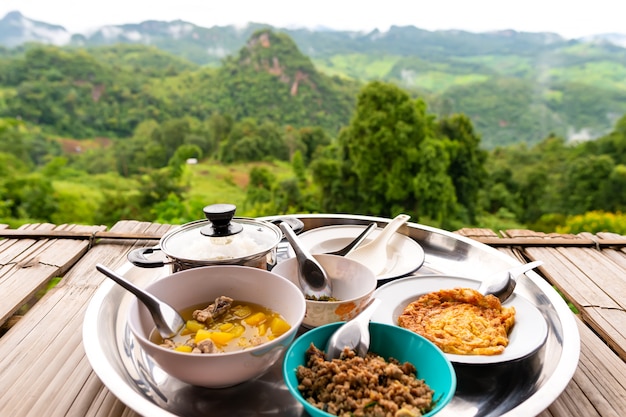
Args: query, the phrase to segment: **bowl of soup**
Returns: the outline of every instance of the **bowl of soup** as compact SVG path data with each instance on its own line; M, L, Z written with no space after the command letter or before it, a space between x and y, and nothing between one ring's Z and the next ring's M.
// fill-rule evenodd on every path
M342 256L325 254L315 254L314 257L326 272L331 282L332 290L331 299L317 299L303 295L306 299L306 312L302 325L308 328L312 328L331 323L342 321L347 321L355 317L369 302L377 286L377 279L373 271L359 262ZM286 278L300 288L298 273L298 260L294 257L278 263L271 271Z
M128 318L130 330L141 347L162 371L188 384L211 388L229 387L255 378L266 372L280 357L295 337L304 317L306 308L305 301L298 287L288 280L274 273L248 266L226 265L200 267L177 272L160 279L144 289L174 307L185 318L185 325L177 335L167 339L161 338L148 311L142 303L135 299L130 303Z

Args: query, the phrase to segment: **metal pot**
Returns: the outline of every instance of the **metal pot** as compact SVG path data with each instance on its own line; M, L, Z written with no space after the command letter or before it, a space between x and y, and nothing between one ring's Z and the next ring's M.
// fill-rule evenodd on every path
M274 223L248 218L234 218L236 206L229 204L215 204L204 207L203 211L207 219L195 221L181 226L169 232L161 238L158 246L133 250L128 255L128 260L136 266L148 268L156 268L170 263L174 272L197 267L215 265L236 265L251 266L263 269L271 269L277 262L276 252L278 244L283 236L281 231ZM167 256L168 261L158 260L150 260L145 256L159 250Z

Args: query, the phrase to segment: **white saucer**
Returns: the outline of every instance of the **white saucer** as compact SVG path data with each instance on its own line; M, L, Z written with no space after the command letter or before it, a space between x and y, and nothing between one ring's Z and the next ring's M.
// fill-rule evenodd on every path
M509 343L502 354L494 355L473 355L445 354L451 362L469 364L493 364L521 359L530 355L539 349L546 340L548 332L547 322L536 306L515 292L503 305L507 307L512 306L516 308L515 323L509 334ZM430 276L408 277L393 281L382 286L374 292L374 297L379 298L383 301L371 318L372 321L397 325L398 318L406 306L424 294L437 291L443 289L460 287L478 289L479 281L462 277L440 276Z
M416 241L405 235L396 232L389 240L388 247L388 260L385 268L377 277L378 281L405 276L421 267L425 258L424 250ZM343 248L359 235L367 227L358 225L338 225L315 228L302 233L298 236L303 246L313 254L327 253ZM363 245L372 240L381 232L383 228L375 228L360 245ZM290 257L295 255L290 247Z

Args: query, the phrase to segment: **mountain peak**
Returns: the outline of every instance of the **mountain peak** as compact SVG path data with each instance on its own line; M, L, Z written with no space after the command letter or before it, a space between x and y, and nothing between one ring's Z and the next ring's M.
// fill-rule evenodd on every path
M71 34L62 26L50 24L33 20L24 16L18 11L10 11L0 22L0 38L3 44L12 47L28 42L36 42L47 43L57 45L64 45L69 43L71 39Z
M23 15L18 11L10 11L12 12L8 12L3 19L3 20L8 21L18 21L22 19L23 17Z
M310 59L301 53L293 39L286 34L278 33L270 29L260 29L251 35L245 47L240 50L238 61L238 66L243 67L247 67L257 71L264 71L278 77L284 82L297 84L301 80L316 75L316 71ZM298 87L294 87L296 92Z

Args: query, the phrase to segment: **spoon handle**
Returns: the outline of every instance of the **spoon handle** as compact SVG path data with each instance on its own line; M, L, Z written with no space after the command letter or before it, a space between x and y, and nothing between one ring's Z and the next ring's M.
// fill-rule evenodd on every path
M279 226L288 241L291 245L295 253L298 264L298 278L302 289L305 294L317 297L331 296L332 292L331 282L325 271L321 265L300 242L295 233L290 226L283 222Z
M381 234L380 239L386 243L397 230L410 219L410 216L405 214L400 214L393 219L384 229Z
M360 356L364 357L367 353L369 349L370 343L369 322L374 311L382 301L378 298L372 298L360 313L353 318L342 325L334 332L328 340L325 351L325 358L329 360L340 358L343 351L346 347L353 350Z
M360 328L362 337L357 349L357 354L363 357L367 354L370 344L370 340L369 325L371 317L382 301L378 298L373 298L368 304L365 309L358 314L355 320L358 320L358 324Z
M329 254L341 256L345 256L353 250L365 240L365 239L377 225L377 222L372 222L351 242L343 248L333 252L326 253Z
M124 279L119 275L109 268L99 263L96 265L96 269L105 275L130 292L134 295L152 311L149 307L158 308L159 306L159 302L153 298L150 294L143 291L136 286L128 280Z
M292 228L288 225L284 223L280 223L279 227L283 232L287 240L291 245L295 253L297 258L300 259L310 258L313 256L304 247L297 242L298 238Z
M382 245L387 243L387 242L400 227L409 220L410 216L405 214L401 214L396 217L384 227L380 234L376 237L370 242L362 246L362 248L366 247L370 245L374 246L374 245L379 243Z
M511 268L508 272L511 279L514 279L520 275L529 271L539 266L543 265L544 261L538 260L515 267Z

